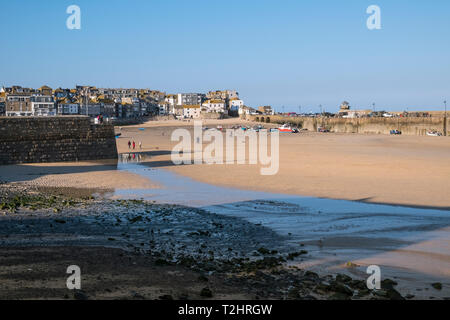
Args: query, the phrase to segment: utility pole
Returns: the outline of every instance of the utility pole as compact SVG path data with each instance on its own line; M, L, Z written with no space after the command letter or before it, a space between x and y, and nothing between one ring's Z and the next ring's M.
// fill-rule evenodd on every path
M85 86L84 91L84 98L86 111L86 115L89 116L88 110L87 97L87 89Z
M444 136L447 136L447 102L445 99L444 104L445 111L444 114Z
M319 105L321 117L323 114L322 109L322 105L321 104Z
M298 109L299 107L299 115L301 115L301 105L299 105Z
M375 103L372 104L373 110L374 113L375 111Z

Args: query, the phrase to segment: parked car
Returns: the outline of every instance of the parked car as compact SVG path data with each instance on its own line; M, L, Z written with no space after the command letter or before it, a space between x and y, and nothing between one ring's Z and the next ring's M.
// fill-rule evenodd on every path
M397 130L390 130L390 134L393 135L400 135L403 133L401 131Z

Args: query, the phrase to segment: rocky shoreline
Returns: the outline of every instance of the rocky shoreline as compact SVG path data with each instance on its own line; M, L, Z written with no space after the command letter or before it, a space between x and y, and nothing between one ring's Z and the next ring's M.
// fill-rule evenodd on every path
M149 299L229 299L335 299L339 300L358 299L401 299L414 297L403 297L395 288L396 282L389 279L383 280L381 290L369 291L364 279L355 279L343 274L323 275L289 266L287 262L308 259L308 253L299 243L297 247L283 245L284 238L265 227L252 224L241 219L213 214L201 209L172 205L164 205L138 200L109 200L59 191L47 192L20 184L0 184L0 252L1 278L5 285L0 291L0 299L55 299L74 298L107 299L111 298L126 299L142 298ZM67 263L87 266L90 285L75 294L65 288L66 275L61 257ZM41 272L26 272L37 260L45 265ZM41 283L38 290L23 291L37 282ZM46 276L49 270L60 270L51 277ZM113 283L123 283L126 278L126 285L116 287ZM181 273L184 281L176 281ZM163 286L162 292L152 290Z

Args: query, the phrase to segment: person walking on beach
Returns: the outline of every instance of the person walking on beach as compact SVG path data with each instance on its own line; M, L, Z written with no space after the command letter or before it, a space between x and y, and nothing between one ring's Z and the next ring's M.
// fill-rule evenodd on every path
M143 142L139 141L139 149L142 150L142 143Z
M135 146L136 146L134 139L132 143L133 146L133 150L135 150Z
M128 141L128 146L130 150L131 148L131 141Z

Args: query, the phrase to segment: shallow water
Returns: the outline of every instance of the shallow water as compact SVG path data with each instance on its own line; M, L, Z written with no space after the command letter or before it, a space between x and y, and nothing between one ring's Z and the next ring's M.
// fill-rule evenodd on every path
M242 218L250 222L268 227L284 236L288 236L287 245L303 245L309 251L311 259L303 264L319 269L330 269L341 267L347 260L363 265L376 264L384 267L385 274L406 277L413 281L430 281L435 278L449 282L450 276L450 211L371 204L341 200L322 199L243 190L216 186L195 181L163 169L148 167L135 162L123 162L118 164L118 169L135 173L148 178L162 186L160 189L142 190L117 190L114 196L119 198L152 200L161 203L170 203L202 208L217 214Z

